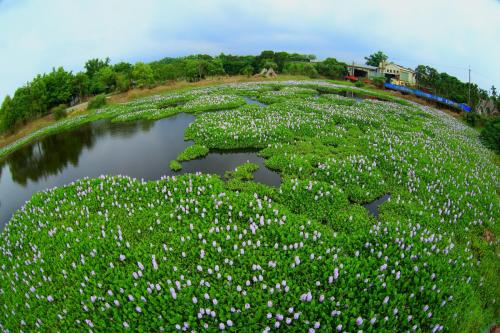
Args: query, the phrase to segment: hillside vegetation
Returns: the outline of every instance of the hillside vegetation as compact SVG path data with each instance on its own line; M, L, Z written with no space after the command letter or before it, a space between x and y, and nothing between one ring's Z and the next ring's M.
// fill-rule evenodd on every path
M123 121L164 118L183 111L197 115L184 134L196 145L182 153L177 162L202 156L212 149L258 149L268 167L280 172L283 182L277 189L251 180L257 166L245 163L222 178L213 175L189 174L147 182L124 177L86 178L64 187L36 194L10 221L0 238L0 329L11 331L64 331L70 328L81 331L210 331L267 332L271 331L406 332L478 332L499 318L498 218L500 214L499 169L492 161L493 153L480 144L478 132L444 113L393 98L389 101L345 98L336 94L344 88L322 81L293 81L223 85L149 97L122 104L105 106L79 118L64 119L52 131L101 118ZM387 194L391 197L380 207L377 219L361 205ZM244 104L243 95L270 104L266 107ZM370 95L370 90L355 90L362 95Z

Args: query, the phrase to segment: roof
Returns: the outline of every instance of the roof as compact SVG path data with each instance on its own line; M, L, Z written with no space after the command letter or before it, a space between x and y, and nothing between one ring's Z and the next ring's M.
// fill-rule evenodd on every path
M377 70L379 68L374 66L363 64L351 63L353 64L348 64L347 67L356 67L369 69L373 70Z
M386 62L386 65L393 65L403 70L413 72L411 73L415 73L415 71L413 69L402 66L393 62Z

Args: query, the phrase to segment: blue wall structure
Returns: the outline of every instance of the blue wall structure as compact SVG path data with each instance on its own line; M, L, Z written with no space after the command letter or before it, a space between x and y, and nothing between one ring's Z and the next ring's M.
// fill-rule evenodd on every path
M458 109L468 112L472 111L472 108L466 104L462 103L458 103L443 97L434 95L432 94L426 93L420 90L408 88L408 87L396 85L388 83L384 83L385 88L399 91L414 94L414 95L428 99L445 104Z

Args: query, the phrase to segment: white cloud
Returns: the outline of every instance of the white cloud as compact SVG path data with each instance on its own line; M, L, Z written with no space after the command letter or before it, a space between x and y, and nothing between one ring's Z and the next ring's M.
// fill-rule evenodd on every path
M114 61L154 60L165 56L174 56L200 52L214 54L221 52L243 54L268 49L315 53L321 57L334 56L346 61L362 61L364 56L376 50L383 50L393 59L404 65L413 67L421 63L431 65L465 80L467 76L466 66L471 65L473 80L488 89L493 84L499 87L500 65L498 59L500 55L500 5L498 1L480 0L472 2L464 0L408 1L388 0L384 1L272 0L220 0L164 1L160 0L122 1L77 0L73 1L54 0L50 1L32 0L20 1L4 0L0 5L0 97L14 91L16 87L31 79L35 74L48 71L54 66L61 66L73 70L80 70L85 60L94 57L109 57Z

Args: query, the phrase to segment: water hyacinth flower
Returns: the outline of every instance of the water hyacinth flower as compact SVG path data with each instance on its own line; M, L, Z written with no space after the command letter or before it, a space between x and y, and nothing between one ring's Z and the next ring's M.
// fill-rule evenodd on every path
M169 290L171 295L174 300L178 297L177 296L175 289L171 287Z
M157 270L158 269L158 265L156 261L155 255L152 255L152 265L154 270Z
M422 330L441 329L435 322L439 318L446 330L453 319L445 293L466 305L468 301L450 286L450 281L464 281L475 289L481 281L476 273L477 259L467 242L454 246L456 231L468 235L467 227L474 230L495 223L495 184L480 175L487 172L495 180L497 171L488 167L482 157L483 151L469 152L468 146L477 138L439 118L440 126L432 112L423 112L422 122L413 122L421 116L407 107L367 101L353 107L327 103L328 95L309 100L279 90L273 95L258 90L254 96L294 96L261 110L250 108L199 114L186 132L195 143L215 147L231 147L236 143L229 137L238 137L238 144L251 146L258 144L269 163L274 163L284 178L271 198L264 189L246 191L253 183L245 181L242 190L232 191L217 176L186 174L150 182L119 176L77 181L70 192L62 189L43 195L20 211L0 243L5 264L0 260L0 297L5 300L1 313L7 317L1 324L26 320L26 326L41 332L55 326L34 305L48 293L57 290L56 301L47 304L61 322L69 319L62 309L74 301L83 310L71 314L75 327L88 329L90 320L97 332L103 330L97 318L113 307L123 325L131 312L144 321L170 320L178 294L192 299L181 305L200 318L187 324L180 319L163 330L214 331L223 323L225 330L246 328L249 319L238 315L251 305L252 313L271 311L267 329L289 325L289 330L341 330L357 320L356 315L376 312L365 299L384 301L376 316L368 316L372 329L411 327ZM387 179L396 187L390 203L378 219L368 219L350 203L349 198L358 193L357 202L365 202L387 190ZM349 233L318 222L327 214L341 212L347 226L362 220L364 230L351 239ZM54 270L47 267L47 244L35 234L52 240L50 247L58 262L57 273L63 272L67 287L57 288ZM400 290L401 277L414 275L415 266L422 275L417 283L410 277L408 289ZM417 316L409 317L403 299L408 299L414 309L428 307ZM464 153L452 147L451 128L458 133ZM308 156L298 151L296 142L287 138L300 138L300 145L315 147ZM330 136L343 154L329 154ZM229 311L220 309L231 299L242 301ZM122 228L117 225L116 217L125 217L133 223ZM116 286L112 278L122 272L131 273ZM332 316L316 313L311 307L324 307ZM219 317L219 313L230 313L237 324L230 325L227 317ZM151 260L151 269L142 268L137 261ZM342 145L345 139L353 140L356 149ZM336 294L339 289L351 291L353 296ZM290 264L306 274L292 274ZM474 165L465 173L461 172L462 164ZM274 83L280 90L292 83ZM207 248L220 255L207 257ZM396 210L399 218L386 221ZM299 296L299 300L287 297L286 292ZM137 305L143 310L139 316L134 309ZM445 270L436 263L448 262ZM293 211L285 220L283 211ZM354 130L358 138L346 134ZM301 208L311 201L315 206ZM167 314L156 319L161 310ZM101 257L109 250L110 258ZM287 180L298 174L300 179ZM157 245L148 236L154 235Z

